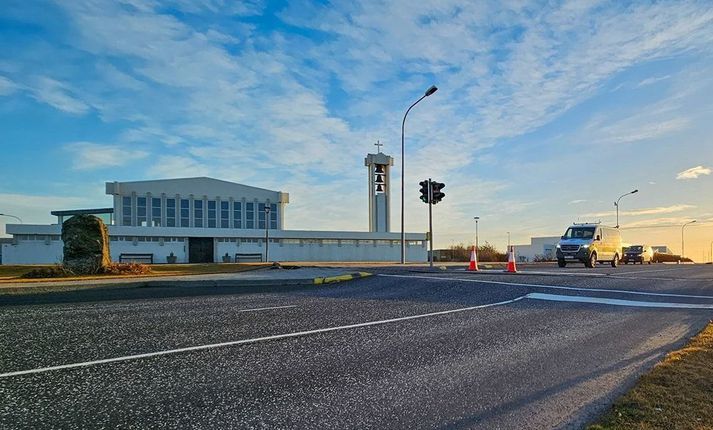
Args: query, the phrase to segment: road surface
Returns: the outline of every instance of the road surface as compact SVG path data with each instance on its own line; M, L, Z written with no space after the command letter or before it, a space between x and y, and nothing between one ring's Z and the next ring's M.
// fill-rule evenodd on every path
M713 317L713 267L709 265L656 265L589 268L530 267L520 274L472 273L454 269L431 274L422 269L378 268L376 276L337 285L267 289L211 288L156 288L70 292L41 296L0 296L0 428L391 428L580 428L603 411L668 351L682 345Z

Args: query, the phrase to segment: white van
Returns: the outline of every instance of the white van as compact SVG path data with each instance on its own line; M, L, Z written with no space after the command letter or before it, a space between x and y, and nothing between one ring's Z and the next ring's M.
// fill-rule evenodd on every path
M622 241L619 229L598 224L587 223L585 224L574 224L569 227L556 246L557 259L559 267L564 267L571 262L583 262L586 267L593 268L596 263L610 262L612 267L617 267L622 256Z

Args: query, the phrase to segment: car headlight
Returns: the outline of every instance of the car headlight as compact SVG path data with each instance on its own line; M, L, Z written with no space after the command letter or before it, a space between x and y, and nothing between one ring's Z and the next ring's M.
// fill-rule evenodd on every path
M589 247L589 245L587 244L583 244L585 245L580 245L582 246L580 247L585 249Z
M556 244L556 248L559 249L561 248L560 244Z

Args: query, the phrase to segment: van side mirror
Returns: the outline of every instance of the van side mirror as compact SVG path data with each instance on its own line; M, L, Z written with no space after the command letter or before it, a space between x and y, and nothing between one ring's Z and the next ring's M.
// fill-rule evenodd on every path
M562 237L561 235L561 239L563 240L567 238L563 235Z
M595 241L596 240L598 241L601 240L601 236L600 235L596 235Z

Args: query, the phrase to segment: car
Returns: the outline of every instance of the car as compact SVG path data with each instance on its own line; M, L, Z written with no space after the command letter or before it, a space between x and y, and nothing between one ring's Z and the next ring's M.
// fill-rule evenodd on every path
M651 264L654 258L654 252L651 246L643 244L644 245L633 245L628 247L625 251L622 258L622 262L625 264L631 263L633 264L637 263L644 264L644 263Z
M566 267L567 263L578 262L584 263L585 267L592 268L598 263L609 262L612 267L617 267L622 256L623 248L621 234L617 228L600 225L599 223L575 223L568 228L556 247L558 267Z

